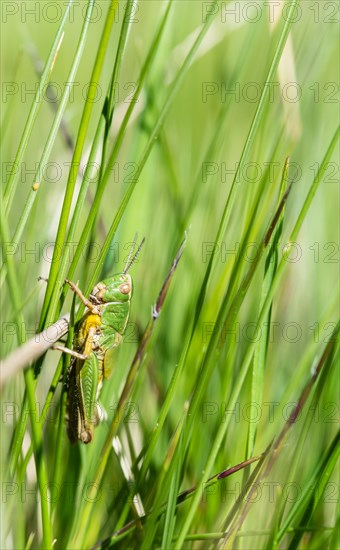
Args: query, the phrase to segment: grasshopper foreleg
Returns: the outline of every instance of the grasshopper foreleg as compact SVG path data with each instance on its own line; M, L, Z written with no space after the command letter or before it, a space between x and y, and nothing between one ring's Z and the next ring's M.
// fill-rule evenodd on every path
M71 289L80 299L85 306L94 314L98 315L99 313L98 309L91 301L87 299L77 285L71 281L67 279L64 281L69 285Z

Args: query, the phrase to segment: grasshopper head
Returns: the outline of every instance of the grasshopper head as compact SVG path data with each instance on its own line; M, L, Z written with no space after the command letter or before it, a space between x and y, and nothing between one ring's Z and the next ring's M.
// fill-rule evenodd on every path
M91 294L91 298L94 303L101 304L111 302L119 302L123 303L128 301L131 299L133 287L131 276L128 274L121 273L102 281L95 286Z

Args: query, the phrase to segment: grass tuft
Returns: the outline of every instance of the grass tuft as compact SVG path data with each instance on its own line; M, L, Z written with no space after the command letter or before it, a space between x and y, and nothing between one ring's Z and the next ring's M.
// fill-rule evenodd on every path
M4 501L0 548L171 548L336 548L340 519L338 503L332 492L339 477L338 393L339 377L338 198L339 144L336 23L331 3L293 0L267 6L254 3L91 0L81 2L52 3L58 17L52 18L52 5L34 3L35 17L28 21L24 3L6 14L3 33L7 48L2 48L4 95L1 149L4 169L1 208L2 265L0 274L2 323L2 392L1 468ZM71 445L65 432L70 358L50 349L60 335L48 331L61 329L65 347L72 348L85 307L65 283L65 278L77 283L86 298L98 282L123 271L128 262L131 238L138 232L146 241L131 269L133 296L122 343L105 355L105 367L113 372L100 393L100 410L107 412L95 428L92 443ZM89 380L76 388L94 388Z

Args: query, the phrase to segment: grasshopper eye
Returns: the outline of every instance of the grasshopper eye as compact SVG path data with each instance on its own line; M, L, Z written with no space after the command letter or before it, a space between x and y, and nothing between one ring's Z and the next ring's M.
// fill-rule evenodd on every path
M120 284L119 291L123 294L128 294L130 292L131 288L130 284L129 283L125 283L121 285Z

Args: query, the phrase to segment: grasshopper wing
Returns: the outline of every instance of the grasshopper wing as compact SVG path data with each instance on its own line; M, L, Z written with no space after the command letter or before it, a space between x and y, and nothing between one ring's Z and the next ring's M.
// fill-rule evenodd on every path
M85 360L79 374L79 385L81 396L79 407L80 417L80 422L79 439L85 443L89 443L93 437L93 430L94 426L97 422L97 413L96 402L98 382L98 359L96 353L91 353L88 359Z

